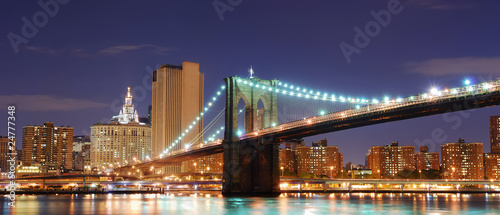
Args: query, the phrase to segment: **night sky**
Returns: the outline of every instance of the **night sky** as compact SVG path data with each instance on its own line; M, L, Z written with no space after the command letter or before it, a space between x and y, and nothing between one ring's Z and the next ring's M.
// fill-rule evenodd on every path
M3 82L0 86L0 108L5 111L2 115L7 122L7 105L17 104L17 136L21 137L22 126L52 121L57 125L72 125L76 135L89 134L89 126L100 121L105 121L117 114L128 85L135 90L134 103L141 116L147 116L147 107L151 102L151 70L162 64L181 64L183 60L200 63L200 71L205 74L205 97L209 98L223 83L223 78L236 75L246 77L248 69L252 64L257 77L265 79L278 79L310 88L363 97L406 96L426 92L433 86L444 88L462 86L465 78L477 82L498 79L500 63L499 37L500 2L492 0L477 1L453 0L400 0L399 13L391 15L391 19L358 52L350 55L350 64L339 46L342 42L355 46L355 27L365 30L365 25L376 20L369 11L388 10L389 0L320 1L274 1L254 0L230 1L232 5L225 0L213 1L185 0L169 1L71 1L62 5L44 21L40 12L44 9L35 1L20 1L8 0L1 3L0 67ZM324 138L328 139L330 145L337 145L344 156L344 163L351 161L357 164L364 164L364 156L370 146L389 144L393 141L399 141L401 145L418 145L419 141L432 139L434 130L442 128L445 138L435 138L430 145L431 151L440 151L440 144L464 138L468 142L484 142L484 152L489 152L488 116L500 114L500 106L446 115L440 115L370 126L307 138L307 143ZM26 28L23 36L23 16L32 22L34 14L38 19L37 33ZM7 123L0 123L0 135L7 135ZM213 3L226 10L220 17ZM19 43L13 47L12 38Z

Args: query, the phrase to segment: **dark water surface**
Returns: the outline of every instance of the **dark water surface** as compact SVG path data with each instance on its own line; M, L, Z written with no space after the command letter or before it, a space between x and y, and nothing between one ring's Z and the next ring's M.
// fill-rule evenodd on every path
M14 208L8 207L8 198L3 198L0 204L2 214L42 214L46 215L67 214L180 214L184 215L193 214L216 214L220 215L227 214L370 214L384 214L388 215L399 214L500 214L500 194L377 194L373 193L333 194L289 194L276 198L224 198L218 193L207 194L203 193L192 194L177 193L164 195L154 194L145 195L136 194L132 195L118 194L92 195L34 195L18 196Z

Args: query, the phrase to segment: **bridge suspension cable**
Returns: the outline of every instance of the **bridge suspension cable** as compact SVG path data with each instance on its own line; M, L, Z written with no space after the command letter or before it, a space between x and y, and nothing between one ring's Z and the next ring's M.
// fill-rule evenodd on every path
M195 120L184 130L180 136L176 138L176 140L172 142L168 148L166 149L164 153L168 153L172 148L173 147L182 141L183 137L202 119L204 118L204 116L217 100L217 98L225 92L225 85L220 86L220 90L216 92L216 96L215 94L210 101L204 106L203 111L199 113Z
M186 144L186 148L188 148L193 145L197 144L197 141L201 138L202 138L205 133L207 133L210 128L223 117L226 109L225 106L218 114L207 126L203 128L204 129L193 138L187 146Z
M370 101L369 99L352 97L346 96L339 96L331 93L327 93L317 90L313 90L305 88L298 87L291 84L286 83L282 82L278 82L278 86L271 86L255 82L250 80L246 80L238 79L238 83L266 90L273 91L276 93L308 99L320 100L345 103L365 104L369 104L379 100L378 99L374 99Z

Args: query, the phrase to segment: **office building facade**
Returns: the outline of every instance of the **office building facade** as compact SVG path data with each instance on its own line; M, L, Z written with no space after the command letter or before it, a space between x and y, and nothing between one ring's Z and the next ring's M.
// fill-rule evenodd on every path
M46 172L48 170L64 171L72 169L73 133L73 128L69 126L56 127L53 122L47 122L43 125L27 126L23 127L22 153L23 157L22 161L24 166L29 166L39 164L42 172Z
M152 132L152 156L156 157L168 151L175 151L183 148L185 145L191 143L194 139L194 143L201 142L203 137L198 140L194 138L203 130L203 119L197 120L203 110L204 82L204 74L199 72L199 63L183 62L181 66L169 65L164 65L153 72L152 95L152 112L151 116ZM181 165L164 168L166 172L181 172ZM192 127L189 132L185 133L181 140L178 139L191 125ZM198 122L193 125L194 120Z
M139 117L132 103L132 96L130 93L130 87L128 90L124 105L119 115L112 118L110 123L98 123L91 126L91 132L90 167L92 171L102 172L109 171L117 166L126 165L136 160L145 160L151 156L151 128L147 124L139 122Z

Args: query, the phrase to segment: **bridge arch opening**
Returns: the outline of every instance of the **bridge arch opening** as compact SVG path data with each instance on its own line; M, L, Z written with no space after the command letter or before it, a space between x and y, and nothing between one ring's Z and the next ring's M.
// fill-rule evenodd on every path
M247 102L241 97L238 102L238 114L237 121L238 127L237 134L239 135L247 132L246 128L245 117L246 119L247 110L249 110L249 108L247 106Z

